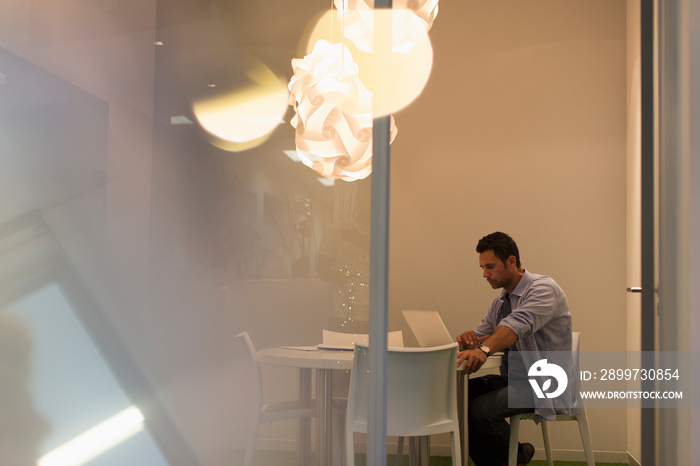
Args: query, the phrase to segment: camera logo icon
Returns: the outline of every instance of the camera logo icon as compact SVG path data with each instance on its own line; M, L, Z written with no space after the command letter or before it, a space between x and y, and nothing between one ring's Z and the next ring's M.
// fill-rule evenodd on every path
M541 359L534 363L530 368L528 372L528 377L550 377L543 381L541 388L537 379L531 378L528 379L535 393L538 398L555 398L559 396L565 391L568 384L568 377L565 371L559 365L552 363L548 363L546 359ZM549 391L552 387L552 382L553 378L557 382L556 389L550 393Z

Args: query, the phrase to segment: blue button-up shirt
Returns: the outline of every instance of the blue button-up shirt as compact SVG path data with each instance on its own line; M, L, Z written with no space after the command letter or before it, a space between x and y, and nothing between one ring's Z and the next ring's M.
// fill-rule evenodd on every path
M553 279L547 276L535 274L525 271L520 281L510 296L512 312L501 320L500 314L506 295L505 289L494 300L482 321L474 330L478 336L491 335L498 325L508 327L519 337L514 347L520 352L572 351L572 320L565 293ZM536 400L536 414L542 418L553 419L555 413L552 405L546 406ZM564 409L557 407L556 413L565 414L574 414L576 409ZM524 361L529 366L533 361Z

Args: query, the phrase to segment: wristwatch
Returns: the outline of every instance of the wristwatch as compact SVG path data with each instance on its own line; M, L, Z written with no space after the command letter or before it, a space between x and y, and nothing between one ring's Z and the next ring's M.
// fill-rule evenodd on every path
M482 345L478 347L488 356L486 357L490 356L491 352L491 350L488 346Z

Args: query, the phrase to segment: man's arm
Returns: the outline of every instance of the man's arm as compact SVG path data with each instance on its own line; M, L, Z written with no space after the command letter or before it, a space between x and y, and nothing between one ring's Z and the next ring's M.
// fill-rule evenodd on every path
M491 336L482 342L482 345L488 346L492 353L504 350L517 342L518 338L514 331L505 326L499 325Z
M499 325L510 327L520 338L525 338L533 335L545 326L554 318L558 315L561 310L561 289L557 290L549 277L543 277L534 281L532 285L528 288L513 310L511 314L503 318Z
M494 300L485 316L483 317L481 322L472 330L466 331L456 337L460 350L471 349L478 347L480 343L490 336L494 332L496 324L496 319L498 312L497 300Z
M504 326L499 325L492 335L488 336L481 345L488 346L492 353L500 351L514 344L518 339L517 335L509 328ZM458 367L463 361L467 361L464 370L469 374L478 371L481 366L485 363L487 356L485 352L480 347L459 352L457 362Z

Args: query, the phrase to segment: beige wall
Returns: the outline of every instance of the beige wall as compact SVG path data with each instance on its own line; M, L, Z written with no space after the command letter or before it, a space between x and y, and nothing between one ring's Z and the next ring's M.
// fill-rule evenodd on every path
M575 330L582 332L583 350L626 350L626 324L626 5L624 1L568 2L539 1L531 2L445 2L431 32L435 56L431 79L419 100L395 117L400 133L392 147L392 186L390 264L390 326L405 328L399 310L406 308L439 309L453 334L475 327L496 293L483 281L474 250L478 238L497 229L510 233L519 244L524 268L554 277L568 294ZM606 452L627 452L627 419L622 413L597 409L590 412L594 449ZM575 425L567 425L553 434L554 449L581 449ZM528 432L522 436L541 445L540 437Z

